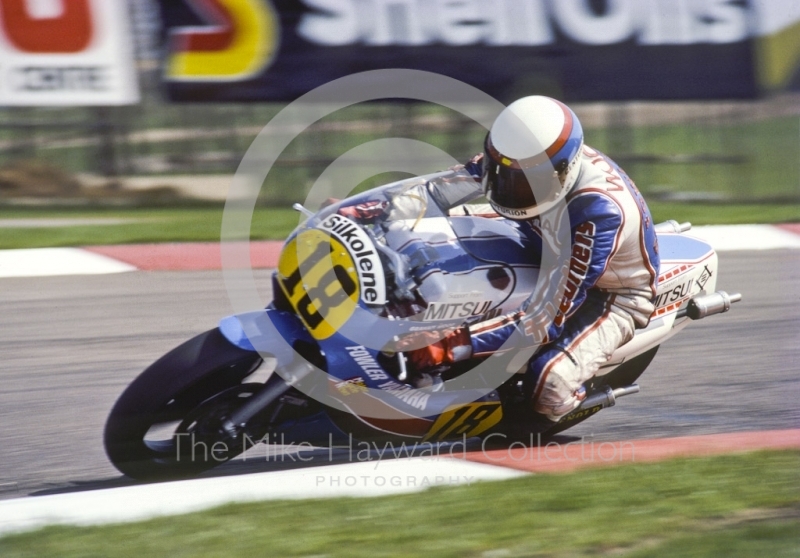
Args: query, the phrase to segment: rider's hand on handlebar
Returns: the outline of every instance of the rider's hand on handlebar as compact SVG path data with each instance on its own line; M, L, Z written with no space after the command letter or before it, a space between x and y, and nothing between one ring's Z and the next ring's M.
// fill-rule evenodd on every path
M475 179L480 179L483 173L483 163L484 155L483 153L479 153L472 158L464 167Z
M404 351L409 361L417 371L433 368L442 365L448 365L469 358L472 352L470 337L468 328L461 327L442 338L438 332L420 332L399 341L397 345L397 350Z
M388 203L375 200L370 201L352 206L341 207L338 211L338 213L354 220L371 221L384 214L388 206Z

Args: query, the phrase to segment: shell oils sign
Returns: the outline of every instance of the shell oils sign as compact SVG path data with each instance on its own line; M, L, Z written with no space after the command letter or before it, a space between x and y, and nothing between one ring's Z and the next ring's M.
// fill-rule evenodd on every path
M132 42L127 20L127 3L123 0L0 0L0 105L36 106L43 105L118 105L138 102L138 89L133 60Z
M277 53L280 34L280 21L269 0L183 0L205 24L201 26L184 26L171 29L169 35L170 52L165 69L165 78L176 81L241 81L256 75L265 69Z
M440 73L473 86L507 103L530 91L548 92L569 101L751 98L760 94L765 83L771 88L798 87L797 0L334 0L157 0L165 33L163 75L169 100L195 102L290 101L323 84L357 72L398 67ZM781 33L757 50L756 40L774 28Z

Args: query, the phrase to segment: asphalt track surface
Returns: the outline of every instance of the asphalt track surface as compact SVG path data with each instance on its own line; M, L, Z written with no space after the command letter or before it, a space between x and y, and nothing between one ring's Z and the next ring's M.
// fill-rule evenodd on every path
M112 404L130 381L156 358L193 335L215 326L219 318L232 312L220 271L195 272L138 272L97 276L0 279L0 498L117 486L132 484L108 463L102 447L102 427ZM800 251L775 250L721 253L718 289L743 293L745 299L728 314L713 316L691 325L665 344L639 382L643 392L620 400L617 405L569 431L568 435L596 442L800 427L800 308ZM300 466L290 460L268 462L264 459L228 462L210 475L231 475ZM265 301L269 296L268 271L257 272Z

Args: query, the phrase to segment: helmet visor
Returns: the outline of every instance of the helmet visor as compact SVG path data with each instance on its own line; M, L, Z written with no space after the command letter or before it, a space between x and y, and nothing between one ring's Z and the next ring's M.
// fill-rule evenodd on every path
M561 179L549 161L528 169L522 169L501 164L489 158L484 170L484 184L486 196L498 212L508 217L519 218L533 217L539 213L536 207L553 201L561 190L563 184Z

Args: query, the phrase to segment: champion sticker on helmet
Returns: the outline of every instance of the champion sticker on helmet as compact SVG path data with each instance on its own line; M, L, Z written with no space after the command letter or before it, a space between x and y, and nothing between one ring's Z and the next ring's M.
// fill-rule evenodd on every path
M533 218L541 213L534 208L526 209L514 209L508 208L492 203L491 205L496 212L502 216L514 219L522 219Z

